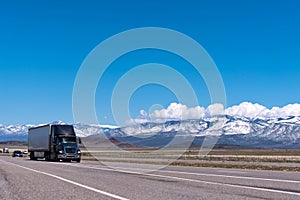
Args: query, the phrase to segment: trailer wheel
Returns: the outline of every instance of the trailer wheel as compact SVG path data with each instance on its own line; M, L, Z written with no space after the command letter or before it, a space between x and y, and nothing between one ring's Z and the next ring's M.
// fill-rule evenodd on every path
M48 161L50 161L50 155L47 153L45 156L45 160Z
M34 152L30 152L30 160L36 160L38 159L34 157Z

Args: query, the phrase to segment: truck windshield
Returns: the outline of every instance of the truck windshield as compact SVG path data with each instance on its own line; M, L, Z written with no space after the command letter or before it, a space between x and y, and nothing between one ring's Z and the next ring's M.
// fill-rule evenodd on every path
M52 128L53 126L53 130L56 136L71 135L75 136L75 133L72 125L53 125Z
M66 138L61 138L61 142L64 143L76 143L76 137L64 137Z

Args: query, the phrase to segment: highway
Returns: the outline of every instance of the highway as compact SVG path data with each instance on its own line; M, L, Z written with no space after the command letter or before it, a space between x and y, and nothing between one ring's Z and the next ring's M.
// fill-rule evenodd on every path
M81 163L66 163L39 161L32 161L27 158L14 158L3 155L0 159L0 199L28 199L32 200L51 199L136 199L140 200L149 199L245 199L300 199L300 173L292 172L281 172L250 170L211 168L183 167L169 166L159 170L149 170L157 167L152 165L124 163L103 163L92 161L84 161Z

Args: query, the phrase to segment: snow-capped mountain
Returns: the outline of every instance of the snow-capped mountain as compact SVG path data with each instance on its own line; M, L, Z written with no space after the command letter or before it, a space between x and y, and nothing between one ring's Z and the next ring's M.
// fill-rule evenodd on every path
M118 128L117 126L105 125L97 125L89 124L79 123L75 123L74 126L75 131L77 135L77 136L81 137L85 137L93 135L100 135L110 131L113 132L113 130L114 130Z
M295 116L276 118L251 118L226 115L224 116L218 116L194 120L168 121L161 123L150 122L122 127L103 125L92 125L80 123L75 123L74 126L76 132L79 137L87 137L93 135L100 135L110 138L117 138L119 141L130 142L134 144L147 146L156 145L163 145L163 141L172 138L176 134L182 136L192 136L196 138L195 142L201 142L205 136L214 134L215 132L210 130L216 130L216 124L220 123L222 125L217 128L219 134L219 139L218 143L239 145L260 147L285 148L300 148L300 117ZM32 125L0 125L0 141L11 140L21 140L26 141L27 137L27 129L34 126ZM59 121L55 124L64 124L63 122Z
M193 136L201 142L205 136L215 133L211 130L215 123L219 122L221 126L218 130L219 138L219 143L231 144L249 146L261 147L296 148L300 148L300 117L273 118L263 119L254 119L243 117L235 117L227 115L217 117L194 120L170 121L163 123L152 123L150 122L133 126L111 129L102 132L108 137L114 137L121 141L128 142L132 142L136 144L144 145L143 140L148 137L147 142L151 147L151 142L149 142L149 137L154 142L158 142L155 140L163 140L164 137L173 137L174 135L189 136Z
M20 140L25 141L23 140L27 140L28 127L29 128L35 126L30 124L26 125L4 125L0 124L0 141Z

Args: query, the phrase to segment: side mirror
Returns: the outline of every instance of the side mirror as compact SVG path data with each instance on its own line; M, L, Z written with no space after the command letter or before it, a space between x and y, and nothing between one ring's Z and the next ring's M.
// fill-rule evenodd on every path
M81 144L82 142L80 137L76 137L78 138L78 143Z

